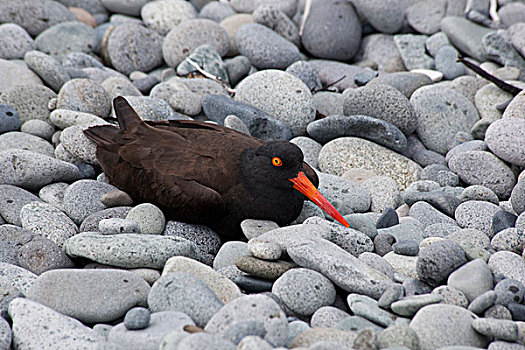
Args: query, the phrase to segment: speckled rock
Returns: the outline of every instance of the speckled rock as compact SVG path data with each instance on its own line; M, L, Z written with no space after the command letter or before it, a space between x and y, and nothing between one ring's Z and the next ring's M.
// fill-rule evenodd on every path
M457 49L478 60L483 61L484 59L484 54L481 43L483 36L493 30L475 23L463 17L447 16L441 22L441 30L446 34L450 41Z
M111 102L108 94L105 89L95 82L88 79L73 79L64 84L58 95L57 108L62 109L60 108L83 112L90 113L100 117L104 117L108 116L111 108Z
M412 103L417 114L417 132L421 140L427 148L442 154L447 152L457 132L462 131L470 131L470 129L479 118L477 111L470 101L463 96L449 89L436 86L427 86L416 90L412 95L410 101ZM447 126L445 129L443 125Z
M50 143L43 139L42 138L25 133L23 132L13 131L11 132L7 132L0 135L0 151L13 150L15 149L28 151L52 157L54 152L53 147Z
M81 52L90 53L97 46L97 37L93 28L83 23L75 21L74 21L57 24L47 29L41 33L35 38L35 42L39 51L55 56L67 54L73 52Z
M379 0L353 0L352 3L356 8L358 13L359 13L367 20L370 25L378 31L384 33L395 33L401 28L403 24L406 7L404 3L399 3L394 0L383 1Z
M323 146L319 155L319 168L324 172L335 174L340 176L348 170L356 167L370 170L374 170L377 175L390 177L395 180L401 190L405 189L409 184L417 180L421 171L421 167L409 159L381 146L369 141L358 138L350 137L344 137L333 140Z
M24 60L28 67L33 71L51 88L55 91L58 91L66 82L70 80L70 76L66 69L60 64L60 62L53 57L39 51L28 51L24 56Z
M300 135L304 133L308 124L315 119L315 109L311 92L301 80L291 74L276 70L264 70L251 75L237 85L237 92L234 100L250 104L287 123L290 127L294 136Z
M193 6L189 2L183 1L177 1L159 0L161 1L147 2L140 10L142 19L147 26L157 31L162 35L166 35L169 31L184 21L196 18L197 16L197 12Z
M485 141L490 150L501 159L521 167L525 166L525 143L522 142L522 136L525 132L525 119L519 118L505 118L494 121L488 128L485 135Z
M263 4L256 9L252 14L255 22L263 25L273 30L287 40L299 46L300 39L298 29L291 19L281 10L273 5L267 4Z
M207 19L191 19L183 22L169 32L166 36L163 42L162 47L163 56L166 63L171 67L175 67L197 47L204 44L209 44L215 46L220 55L224 56L228 50L230 45L228 35L224 29L215 22Z
M64 194L64 208L66 213L79 225L88 215L100 210L105 209L105 207L100 201L100 196L103 194L116 189L114 186L93 180L79 180L68 187Z
M494 276L499 276L503 278L515 279L525 285L525 260L519 255L515 253L507 251L500 251L491 255L489 260L488 265L491 271Z
M466 263L465 253L461 246L455 242L450 240L442 240L432 244L421 251L418 258L416 267L417 269L418 277L423 281L433 286L437 286L441 282L445 280L452 272L462 265Z
M459 205L455 213L456 222L463 228L472 228L477 229L485 233L491 239L494 235L492 228L492 222L494 214L500 210L498 206L492 203L481 201L468 201Z
M38 75L24 65L19 65L8 60L0 59L0 73L4 78L0 83L0 93L7 89L15 86L22 85L30 84L37 85L43 85L42 81Z
M29 34L20 25L13 23L5 23L0 26L0 58L5 59L22 59L27 51L34 50L36 49L36 44Z
M140 228L141 233L148 234L160 234L164 231L166 219L162 211L156 206L150 203L143 203L134 207L130 210L126 216L126 220L131 220L137 222Z

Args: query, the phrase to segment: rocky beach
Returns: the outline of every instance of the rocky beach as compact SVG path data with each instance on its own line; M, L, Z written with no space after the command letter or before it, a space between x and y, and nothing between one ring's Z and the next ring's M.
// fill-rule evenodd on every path
M0 0L0 350L88 349L105 350L264 350L274 349L334 350L525 350L525 91L525 1L503 0ZM307 200L299 217L286 227L252 217L240 223L244 238L227 241L207 226L174 221L154 203L141 203L108 182L96 157L96 146L82 131L94 125L117 124L111 100L123 95L144 121L197 120L220 124L263 140L289 140L302 150L306 162L318 173L320 190L349 223L350 229L339 224Z

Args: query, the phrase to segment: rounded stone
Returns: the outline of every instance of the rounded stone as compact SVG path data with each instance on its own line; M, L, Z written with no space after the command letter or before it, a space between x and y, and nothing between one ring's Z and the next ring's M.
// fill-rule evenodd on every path
M39 51L33 50L35 51L28 51L24 56L24 60L27 66L33 71L50 87L55 91L58 91L66 82L70 80L70 76L67 70L53 57Z
M493 289L493 277L486 263L480 259L475 259L460 267L450 274L447 281L447 285L454 287L464 293L468 300L470 302L482 294Z
M55 25L47 29L38 35L35 40L38 50L54 56L63 55L73 52L80 52L91 53L97 45L97 39L95 31L92 27L77 21L72 22L66 22Z
M398 90L388 85L380 84L372 84L356 89L347 89L343 94L343 110L345 115L364 115L380 119L394 125L407 135L413 132L416 128L416 120L417 116L408 99Z
M228 17L224 19L220 22L220 26L224 28L228 35L230 43L230 46L227 55L230 56L234 56L239 55L238 49L235 44L235 36L239 28L246 24L254 22L253 17L250 13L239 13Z
M525 286L519 281L507 278L497 283L494 289L497 296L496 303L501 305L506 306L511 303L517 303L519 304L523 301L525 292Z
M492 203L481 201L467 201L458 206L455 212L455 218L460 227L467 228L473 228L482 231L491 239L494 235L492 228L492 221L495 214L500 210L498 206Z
M510 201L512 205L512 207L517 214L520 215L524 212L525 212L525 179L523 179L517 183L514 187L511 193Z
M115 13L123 14L133 16L139 16L141 8L149 1L147 0L100 0L100 3L108 10Z
M235 44L240 54L248 58L253 66L259 69L269 69L273 68L280 69L284 69L293 63L300 60L301 56L297 47L292 43L288 41L270 29L260 24L254 23L249 23L239 28L235 35Z
M78 224L79 224L89 215L97 211L105 209L105 206L100 201L100 196L103 194L115 189L115 187L111 185L92 180L79 180L70 185L66 190L64 194L64 209L66 213L70 217Z
M20 25L13 23L5 23L0 26L0 58L5 59L22 59L27 51L36 50L36 44L29 34Z
M139 71L148 72L155 68L163 63L162 48L162 36L152 29L146 28L141 25L133 23L118 25L109 35L106 45L101 48L105 53L105 57L109 58L110 64L117 70L127 75L134 71Z
M389 34L396 33L402 26L404 22L406 6L402 3L400 3L396 0L354 0L353 3L358 13L364 17L373 28L380 32Z
M489 260L488 265L493 275L501 278L505 278L514 279L525 285L525 260L519 255L515 253L507 251L500 251L491 255Z
M236 14L236 12L228 3L212 1L204 5L200 11L199 14L200 17L216 21L216 22L220 22L224 19L228 17Z
M237 86L237 92L235 96L235 101L244 102L262 110L289 125L292 131L292 135L297 136L304 134L306 130L307 125L315 119L315 108L311 92L305 84L298 78L288 73L277 70L265 70L253 74L241 81Z
M502 161L492 153L485 151L468 151L455 154L448 161L449 168L459 176L463 181L469 185L482 185L490 189L501 198L507 198L511 193L513 187L516 181L516 177L512 170Z
M150 323L151 314L149 310L143 307L134 307L127 312L124 318L124 323L125 327L129 330L136 330L143 329L148 327Z
M17 254L16 261L17 265L39 275L46 271L65 268L73 268L74 264L64 252L62 248L51 240L39 235L34 235L32 236L27 236L27 240L24 238L19 238L17 243L16 254Z
M345 61L351 59L356 53L359 47L361 36L361 24L358 16L351 3L343 1L331 0L314 0L311 4L310 12L304 26L301 38L304 48L311 54L316 57Z
M417 334L414 330L407 326L400 326L394 325L389 327L379 334L377 341L378 346L382 349L384 348L397 347L405 347L409 349L415 350L420 348L419 343L419 338Z
M151 1L146 3L141 10L141 16L145 24L158 32L162 35L166 35L170 30L186 20L195 19L197 16L197 12L192 4L186 1L176 0L159 0L157 1Z
M12 131L0 135L0 151L4 151L12 149L17 149L34 152L52 157L54 152L53 147L49 142L39 137L29 134L21 132L16 131Z
M5 104L0 104L0 134L12 131L16 131L20 129L22 123L16 109L9 105Z
M55 132L55 128L50 124L42 120L36 119L32 119L23 123L21 127L21 132L33 135L41 138L47 140L51 140L52 136Z
M462 131L469 132L472 127L479 119L478 113L474 105L465 97L450 89L432 85L421 87L412 94L410 101L417 115L417 133L421 140L428 149L435 151L444 155L449 150L449 146L453 143L456 133Z
M138 223L141 233L146 234L160 234L164 231L165 225L165 217L162 211L156 206L150 203L143 203L134 207L130 210L126 216L126 219L134 221Z
M485 141L489 149L498 157L510 163L521 167L525 167L525 142L522 137L525 133L525 119L519 118L501 118L490 124L485 134Z
M425 282L433 286L439 285L442 281L446 280L451 273L466 262L465 252L458 243L450 240L442 240L432 244L421 251L417 260L416 265L417 274L421 281Z
M171 67L175 67L186 57L198 47L202 45L207 44L214 46L222 57L227 53L230 44L228 36L226 32L220 25L213 21L205 19L194 19L185 21L180 24L169 32L164 39L162 46L162 51L165 62Z
M276 242L269 240L253 239L248 241L247 248L250 253L255 257L260 259L269 260L276 260L280 258L283 252L281 247Z
M437 349L445 346L460 345L485 348L488 344L489 340L485 337L475 331L472 327L473 320L477 318L475 314L460 307L452 305L440 304L435 305L429 305L419 310L410 323L410 328L414 330L419 337L421 349Z
M103 118L108 116L111 109L111 102L108 94L104 88L92 80L88 79L72 79L62 86L58 95L57 106L58 109L65 109L82 112L90 113Z

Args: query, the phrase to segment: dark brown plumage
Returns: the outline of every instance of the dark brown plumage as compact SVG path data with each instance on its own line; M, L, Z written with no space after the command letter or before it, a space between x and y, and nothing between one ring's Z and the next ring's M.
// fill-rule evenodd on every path
M123 97L116 97L113 103L120 128L110 125L94 126L84 131L85 135L97 144L97 158L110 183L129 194L136 201L154 203L162 209L169 219L209 225L225 238L238 238L241 234L239 223L246 218L273 220L280 225L288 224L298 216L306 197L295 189L292 181L302 170L316 187L319 180L312 168L303 162L303 154L297 146L285 141L265 142L223 126L194 121L143 122ZM282 161L281 165L274 165L275 157Z

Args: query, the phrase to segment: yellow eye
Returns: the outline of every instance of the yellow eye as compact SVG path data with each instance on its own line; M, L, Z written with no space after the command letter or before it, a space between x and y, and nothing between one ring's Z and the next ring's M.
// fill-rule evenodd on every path
M272 164L275 166L282 166L282 162L280 158L278 157L273 157L272 160Z

